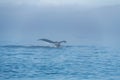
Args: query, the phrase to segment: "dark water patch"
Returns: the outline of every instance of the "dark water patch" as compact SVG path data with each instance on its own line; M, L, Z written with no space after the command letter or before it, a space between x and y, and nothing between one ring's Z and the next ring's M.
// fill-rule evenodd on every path
M31 46L19 45L6 45L4 46L0 46L2 48L32 48L33 49L38 48L42 48L53 49L57 49L55 47L45 46Z
M34 46L30 45L29 46L23 45L3 45L5 46L0 46L0 48L33 48L31 49L38 48L45 48L56 49L69 48L74 48L72 47L76 48L80 47L78 48L95 48L95 46L86 46L88 45L84 46L85 45L77 46L71 46L73 45L69 46L62 46L59 48L57 48L49 46L36 46L38 45Z

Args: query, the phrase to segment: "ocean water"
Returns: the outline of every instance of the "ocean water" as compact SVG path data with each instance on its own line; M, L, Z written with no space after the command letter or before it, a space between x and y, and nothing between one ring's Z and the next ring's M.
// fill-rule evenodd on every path
M96 46L65 46L61 48L54 48L38 46L19 46L15 45L13 46L1 46L0 49L0 80L120 80L120 50L118 49L113 49L108 47Z

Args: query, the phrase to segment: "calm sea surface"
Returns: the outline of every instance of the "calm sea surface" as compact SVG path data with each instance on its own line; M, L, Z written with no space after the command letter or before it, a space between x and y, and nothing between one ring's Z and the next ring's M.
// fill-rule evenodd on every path
M38 46L1 46L0 49L0 80L120 80L120 48L118 49L112 49L107 47L89 46L68 46L60 48L54 48Z

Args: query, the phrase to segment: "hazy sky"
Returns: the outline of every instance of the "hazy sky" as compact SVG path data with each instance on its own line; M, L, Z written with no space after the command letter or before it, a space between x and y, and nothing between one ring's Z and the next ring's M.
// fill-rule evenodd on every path
M120 27L119 29L120 23L119 24L120 19L120 15L119 17L120 11L120 0L0 0L0 37L1 37L0 41L2 44L6 44L2 42L7 42L13 44L24 44L22 43L37 44L37 46L40 42L35 41L39 38L48 38L54 40L66 40L71 44L95 44L93 43L104 44L104 43L108 44L116 42L116 43L119 42L120 38L119 39L118 34L120 34Z
M57 6L64 5L75 5L73 4L77 5L90 6L95 6L93 5L100 6L109 5L113 5L120 4L120 0L0 0L0 3L4 4L2 3L14 4L21 5L25 4L34 5L44 5L48 6L52 5L53 7L53 5Z

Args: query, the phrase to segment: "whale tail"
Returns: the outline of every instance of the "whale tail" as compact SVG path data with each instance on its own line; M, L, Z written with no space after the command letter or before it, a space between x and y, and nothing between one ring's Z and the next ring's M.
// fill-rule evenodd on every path
M56 42L46 39L38 39L39 42L39 40L44 41L50 43L54 43Z
M61 47L61 43L66 43L68 41L62 41L56 42L58 41L53 41L46 39L37 39L43 41L54 44L56 48L57 48Z

